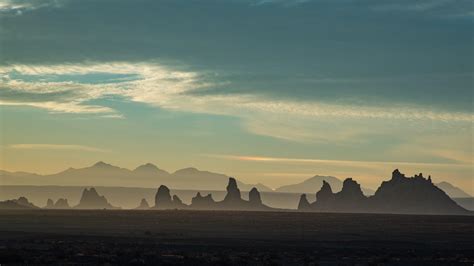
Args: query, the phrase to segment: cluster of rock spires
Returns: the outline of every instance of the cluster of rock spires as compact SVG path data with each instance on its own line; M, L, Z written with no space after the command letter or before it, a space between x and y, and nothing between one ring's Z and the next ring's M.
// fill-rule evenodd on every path
M67 199L61 198L57 200L55 204L52 199L48 199L45 208L48 209L67 209L71 208L69 204Z
M391 179L382 183L373 196L366 197L363 193L361 187L356 181L351 178L344 180L341 191L334 193L329 182L323 181L321 189L316 193L316 201L310 203L305 194L301 195L298 207L299 211L319 212L374 213L430 214L466 214L470 212L457 204L442 190L432 183L431 177L425 178L421 173L412 177L407 177L397 169L393 171ZM199 192L192 199L190 205L184 204L176 194L172 196L169 188L163 185L158 188L153 207L143 198L136 209L140 210L161 209L186 209L209 210L256 210L260 211L275 210L263 203L259 192L254 186L249 193L249 200L243 200L235 178L228 178L227 193L223 201L215 201L211 194L204 196ZM52 199L48 199L45 209L119 209L109 203L105 197L98 194L95 188L85 189L77 206L71 207L66 199L59 199L54 203ZM24 197L17 199L0 202L0 209L39 209Z
M105 197L98 194L95 188L86 189L83 191L80 201L78 205L73 208L80 209L118 209L118 207L115 207L110 204Z
M160 186L155 197L155 205L151 208L156 209L188 209L211 210L270 210L273 209L263 204L258 190L254 186L249 193L249 199L248 201L241 198L241 193L234 178L230 178L227 187L227 193L223 201L215 201L210 193L203 197L199 191L194 198L193 197L190 205L184 204L177 195L171 196L169 188L163 185ZM145 209L144 198L137 209Z
M461 207L455 202L443 191L433 184L430 175L426 180L421 173L412 177L406 177L397 169L393 171L391 180L383 182L373 196L367 197L363 194L359 184L350 178L346 179L340 192L333 193L330 184L324 181L320 190L316 194L316 202L309 203L305 194L301 195L297 210L304 211L329 212L354 212L377 213L396 213L419 214L466 214L468 211Z
M107 199L103 196L99 195L95 188L85 188L82 193L81 198L78 205L71 207L69 204L67 199L59 198L55 203L52 199L48 199L46 204L45 209L120 209L114 206L109 203Z

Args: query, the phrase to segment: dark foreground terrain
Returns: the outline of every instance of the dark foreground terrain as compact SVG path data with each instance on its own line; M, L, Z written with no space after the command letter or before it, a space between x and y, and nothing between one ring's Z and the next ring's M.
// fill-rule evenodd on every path
M474 216L434 216L312 213L280 212L193 211L138 211L122 210L106 211L50 210L17 210L13 211L0 211L0 265L19 264L62 264L125 264L129 265L154 264L171 264L194 265L208 264L227 265L348 265L356 264L368 265L474 265Z

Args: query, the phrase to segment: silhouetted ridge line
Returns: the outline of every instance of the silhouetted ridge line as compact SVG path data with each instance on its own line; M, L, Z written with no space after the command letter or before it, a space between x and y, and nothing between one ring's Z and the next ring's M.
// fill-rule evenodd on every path
M252 188L249 193L249 200L245 200L241 198L241 193L238 187L237 182L234 178L230 177L228 182L227 189L227 193L224 200L217 202L213 200L211 193L203 197L199 191L194 198L193 197L190 205L184 204L176 195L172 196L168 187L162 184L158 189L155 198L155 204L154 209L187 209L210 210L270 210L273 209L263 204L261 198L260 194L257 188Z
M105 197L98 194L95 188L91 187L93 188L88 189L84 189L79 203L78 205L73 208L80 209L117 209L117 207L112 206L107 200Z
M30 202L29 201L26 197L20 197L17 199L15 199L3 201L0 202L0 209L38 209L40 208L36 206Z
M49 209L69 209L71 208L69 204L67 199L63 198L61 198L57 200L55 204L52 199L48 199L47 202L46 207L44 208Z
M320 190L316 194L316 201L312 203L308 202L305 195L302 195L297 209L302 211L331 212L365 212L388 213L427 214L465 214L469 212L458 205L443 191L437 187L432 183L431 176L425 179L421 173L412 177L406 177L397 169L392 172L392 178L388 181L384 181L373 196L367 197L363 194L360 185L351 178L344 179L342 190L337 193L333 193L330 184L324 181Z

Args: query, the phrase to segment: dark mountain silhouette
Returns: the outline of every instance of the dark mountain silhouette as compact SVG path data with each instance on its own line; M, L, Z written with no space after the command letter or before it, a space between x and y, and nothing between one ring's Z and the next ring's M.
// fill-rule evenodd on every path
M261 206L263 204L261 198L259 191L254 187L249 192L249 201L250 205L255 206Z
M148 203L146 199L143 198L140 203L138 207L134 208L137 210L145 210L150 209L149 203Z
M67 209L71 208L69 204L67 199L61 198L57 200L55 204L52 199L48 199L45 208L48 209Z
M227 193L224 199L221 203L222 204L227 207L231 209L235 208L233 207L241 206L244 202L241 197L241 193L239 188L238 188L236 180L233 178L229 178L228 184L226 189Z
M37 209L40 208L36 206L30 202L28 200L26 197L20 197L17 199L12 200L19 205L29 208Z
M436 184L437 187L443 190L446 194L452 198L468 198L473 197L467 193L459 188L447 182L441 182Z
M235 210L270 210L273 209L263 204L261 198L260 193L256 187L252 188L249 193L249 201L242 199L240 190L237 182L234 178L230 177L226 188L227 193L223 200L219 202L212 203L207 209L212 209ZM207 196L212 200L209 195ZM191 207L195 207L192 204ZM203 208L201 205L199 208Z
M69 209L70 207L70 206L67 199L61 198L57 200L54 206L57 209Z
M227 193L224 199L218 202L214 201L211 194L203 197L199 191L193 199L192 197L191 205L187 205L182 202L179 197L175 195L172 198L169 188L163 185L159 187L155 197L155 209L188 209L211 210L270 210L271 208L263 204L261 198L260 194L257 188L252 188L249 193L249 199L248 201L241 198L241 193L236 180L232 177L228 179Z
M333 194L331 186L327 182L323 181L323 184L320 190L316 194L316 202L312 204L310 209L327 212L333 211L340 212L345 212L364 211L366 207L366 202L367 198L363 194L359 184L355 181L349 178L343 182L343 186L340 192L334 193ZM299 202L302 207L307 206L307 205L303 198L303 202ZM309 210L307 208L303 210Z
M81 168L77 169L73 168L51 175L39 175L20 172L12 173L5 171L1 171L1 180L3 185L48 185L103 186L144 187L156 187L157 184L166 184L175 189L217 190L221 190L226 184L228 177L227 175L206 171L202 171L192 167L181 169L171 174L164 170L160 169L153 164L149 163L139 166L133 170L122 168L100 161L89 167ZM236 181L243 191L250 191L251 187L255 187L262 191L272 191L271 189L261 184L251 185Z
M97 192L95 188L91 187L93 188L88 189L84 189L79 203L78 205L73 208L80 209L117 209L117 207L112 206L107 200L104 196L100 196Z
M182 203L178 196L174 195L171 197L170 191L168 187L163 185L161 185L158 189L155 198L155 204L154 208L157 209L179 209L184 208L187 206L186 205Z
M216 203L213 199L211 194L205 195L207 196L202 196L200 192L198 192L195 197L192 198L191 205L194 209L215 209L216 207Z
M412 177L406 177L396 169L392 174L392 179L388 181L384 181L371 199L372 209L377 212L389 210L398 213L421 213L438 214L436 213L450 214L465 213L466 211L452 200L446 193L432 183L430 175L426 180L421 173Z
M52 199L49 199L48 198L47 203L45 207L45 208L49 209L54 208L54 203Z
M17 199L2 201L0 203L0 209L38 209L40 208L36 206L30 202L28 200L26 197L20 197Z
M300 197L300 198L297 209L301 211L309 211L311 208L311 206L307 198L306 194L302 194Z
M300 183L282 186L274 190L277 192L298 193L302 193L311 194L316 193L318 188L319 188L323 185L323 181L327 182L331 187L334 191L340 191L342 188L343 182L337 178L332 176L322 176L316 175L308 179L307 179ZM365 188L361 188L365 195L374 195L374 191L371 189Z
M420 174L413 177L406 177L397 170L393 171L391 180L382 182L381 186L377 190L373 196L368 197L364 196L359 184L350 178L345 180L341 191L337 193L333 193L331 187L328 182L323 182L321 189L316 194L316 201L308 205L306 197L301 197L298 209L304 211L339 212L367 212L390 213L432 214L464 214L468 212L458 205L443 191L434 185L431 181L431 177L425 178Z

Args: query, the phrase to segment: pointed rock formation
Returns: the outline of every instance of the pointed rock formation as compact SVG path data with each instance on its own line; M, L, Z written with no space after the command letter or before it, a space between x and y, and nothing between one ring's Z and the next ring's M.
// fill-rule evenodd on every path
M158 189L158 190L155 197L155 204L154 208L161 209L179 209L187 207L188 206L184 204L179 197L175 195L172 198L171 196L169 188L163 185L161 185Z
M361 187L356 181L351 178L347 178L343 183L343 187L341 191L340 192L336 194L336 198L340 201L355 202L366 199L366 198L363 194Z
M95 188L91 187L93 188L87 189L87 188L83 191L79 204L74 208L79 209L116 209L116 207L112 206L107 200L104 196L100 196L97 192Z
M307 199L306 194L301 194L299 202L298 207L297 209L301 211L307 211L311 209L311 206Z
M367 210L367 206L366 202L367 198L363 194L360 185L355 181L351 178L347 178L343 183L342 190L337 193L333 193L331 187L328 182L324 181L322 186L320 190L316 194L316 202L310 205L308 209L324 212L359 212Z
M228 183L226 190L227 190L227 193L224 200L226 202L240 202L241 200L241 193L237 185L237 183L235 179L231 177L230 176Z
M187 206L187 205L183 203L181 199L176 195L173 195L172 199L173 201L173 205L174 203L175 208L183 208Z
M254 206L261 206L262 204L262 202L260 194L258 190L254 187L250 190L249 195L249 203Z
M334 203L333 205L336 210L340 212L364 212L368 210L367 201L366 203L367 197L363 195L360 184L351 178L344 179L342 190L334 195Z
M155 197L155 208L166 207L168 207L172 205L172 200L169 188L163 185L161 185L158 189L156 194Z
M63 198L59 198L61 199L58 199L54 205L54 208L57 209L69 209L70 207L70 206L67 199Z
M140 203L138 207L134 208L138 210L143 210L150 209L150 207L146 199L144 198L143 198Z
M54 208L54 203L52 199L48 199L46 204L45 208L50 209Z
M47 204L45 208L48 209L69 209L70 207L68 203L67 199L65 199L61 198L57 200L55 204L52 199L48 199Z
M316 194L316 200L319 202L332 202L334 199L334 195L332 191L332 189L329 183L324 180L321 188Z
M205 195L207 196L202 196L200 192L198 192L195 197L192 198L192 200L191 207L195 209L215 209L216 207L216 203L213 199L211 194Z

